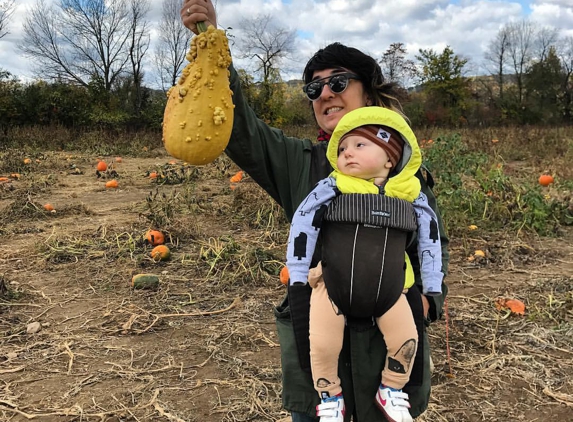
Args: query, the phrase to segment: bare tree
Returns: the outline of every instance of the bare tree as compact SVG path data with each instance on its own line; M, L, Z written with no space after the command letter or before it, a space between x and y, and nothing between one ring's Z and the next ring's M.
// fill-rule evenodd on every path
M563 118L566 122L570 123L573 116L573 37L569 36L559 40L558 43L557 53L561 63L562 78L561 83L562 98L561 98Z
M489 43L488 48L485 54L485 59L491 66L491 74L495 76L498 87L499 98L503 99L504 78L504 74L506 70L506 66L508 59L508 52L510 39L509 34L509 30L507 26L503 26L497 34L495 38Z
M379 62L382 68L383 73L386 79L392 82L395 82L404 87L407 82L416 75L416 66L413 60L406 59L407 51L403 43L392 43L383 55L381 60Z
M237 38L237 47L239 51L239 58L251 60L254 64L254 73L261 75L261 80L264 85L268 85L271 81L273 75L277 75L282 61L291 57L294 51L294 42L296 34L296 30L278 26L273 19L271 15L259 15L251 18L243 19L240 26L241 31Z
M132 75L134 87L134 96L133 100L135 113L138 114L141 108L142 102L143 64L143 59L149 47L150 40L149 29L149 23L146 18L150 8L149 0L130 0L129 8L131 16L131 22L129 46L129 55L132 71Z
M128 50L133 27L127 0L60 0L53 6L47 6L44 0L37 0L24 21L24 38L19 47L26 55L35 59L39 73L48 78L56 78L75 82L86 86L92 81L99 81L105 90L109 91L121 74L125 72L130 58Z
M15 9L15 0L5 0L0 2L0 39L9 33L7 29L8 23Z
M190 43L193 34L181 22L180 14L181 0L163 0L162 7L162 15L158 30L159 34L156 48L154 54L154 62L162 88L165 90L176 84L179 75L185 63L185 59Z
M554 47L558 39L559 31L555 28L547 27L543 27L536 32L534 48L534 54L539 62L542 62L546 60L549 51L551 47Z
M506 25L508 33L508 49L510 64L514 73L517 87L518 104L522 104L524 100L524 78L531 64L534 55L536 28L535 24L527 20L523 20L519 22L513 22Z

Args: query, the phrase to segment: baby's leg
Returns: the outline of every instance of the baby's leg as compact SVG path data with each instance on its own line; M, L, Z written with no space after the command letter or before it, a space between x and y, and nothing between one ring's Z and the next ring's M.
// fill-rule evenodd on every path
M322 280L316 284L312 291L310 305L310 351L311 367L314 387L322 398L322 392L326 392L330 396L335 396L341 392L340 381L338 374L338 359L342 348L345 322L344 315L340 314L338 310L328 296L325 284Z
M385 367L382 373L382 384L399 390L403 388L408 381L411 373L417 348L418 336L412 312L405 295L406 294L402 294L396 303L385 313L381 317L377 319L377 324L384 337L387 348L387 355Z

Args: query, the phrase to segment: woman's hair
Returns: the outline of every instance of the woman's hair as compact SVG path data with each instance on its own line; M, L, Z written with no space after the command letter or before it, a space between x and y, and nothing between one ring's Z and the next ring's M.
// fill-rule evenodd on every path
M373 105L385 107L397 112L403 115L402 107L398 98L399 92L397 89L397 84L390 82L385 82L380 66L374 58L353 47L349 47L337 42L329 45L317 51L314 55L308 62L303 72L303 79L305 84L311 82L314 72L321 70L340 67L351 71L357 75L362 83L368 96L372 100Z

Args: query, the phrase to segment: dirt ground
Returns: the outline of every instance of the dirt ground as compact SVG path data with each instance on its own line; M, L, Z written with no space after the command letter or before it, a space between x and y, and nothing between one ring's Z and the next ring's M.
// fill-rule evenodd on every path
M58 153L40 156L19 179L0 184L0 288L0 344L0 421L290 421L287 413L280 408L280 356L272 309L286 293L275 274L280 265L287 226L265 215L277 215L275 207L247 177L231 190L228 179L237 169L223 162L197 171L172 164L189 178L188 183L161 184L148 178L151 171L166 171L170 157L159 154L152 158L125 158L100 178L95 173L96 157ZM482 233L479 228L463 239L452 239L447 318L429 327L435 366L431 404L419 421L573 421L573 232L567 230L561 238L516 239ZM145 231L162 217L172 257L168 262L154 262L149 256L150 246L143 241ZM132 290L129 280L137 272L160 275L158 290ZM522 300L527 306L523 317L494 305L499 298ZM117 177L119 188L106 190L104 184L109 177ZM42 204L52 203L56 212L44 211ZM484 251L485 257L472 256L477 249Z

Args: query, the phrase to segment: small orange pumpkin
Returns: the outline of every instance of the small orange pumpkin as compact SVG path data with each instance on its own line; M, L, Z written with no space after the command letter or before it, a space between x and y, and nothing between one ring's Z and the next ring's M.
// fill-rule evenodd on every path
M160 245L165 243L165 239L163 234L161 231L155 230L148 230L145 236L146 241L150 244L154 246Z
M158 177L158 173L154 171L155 172L152 172L149 174L149 178L152 179L156 179Z
M236 183L240 182L243 178L243 171L240 171L238 172L230 178L230 182L232 183Z
M118 157L120 156L116 157L115 158L115 162L120 163L122 163L122 157Z
M23 163L27 165L32 163L32 160L29 158L25 158L23 161Z
M282 284L287 285L289 280L289 275L288 268L285 266L281 269L280 274L280 280Z
M106 171L108 167L104 160L100 161L99 161L96 168L98 171L102 172Z
M47 203L42 207L45 209L45 210L50 212L54 211L54 207L51 204Z
M106 181L105 187L108 188L118 188L118 184L117 180L114 179L107 182Z
M10 182L11 180L7 177L0 177L0 182Z
M546 174L539 176L539 184L542 186L548 186L554 182L554 178L550 175Z
M169 248L165 245L159 245L155 247L154 247L151 252L150 254L151 258L155 261L164 261L169 259L171 254Z

